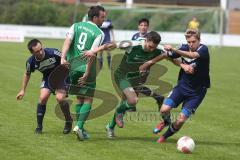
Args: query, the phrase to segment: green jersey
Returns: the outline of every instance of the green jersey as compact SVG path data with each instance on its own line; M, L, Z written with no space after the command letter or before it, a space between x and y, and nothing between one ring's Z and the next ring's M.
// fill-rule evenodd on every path
M84 95L91 96L91 98L94 94L94 90L96 86L96 60L93 61L90 68L90 73L87 78L86 83L86 85L80 88L77 88L78 82L79 78L83 76L86 71L86 68L87 60L83 55L84 51L91 50L92 50L100 46L103 41L104 37L104 33L99 29L97 25L89 21L87 22L82 22L73 24L69 30L67 34L67 35L71 40L71 44L68 51L67 55L67 59L70 64L70 68L69 75L71 83L72 89L70 86L69 93L69 94L78 95Z
M83 58L82 62L81 59L81 58L76 59L76 57L81 57L84 51L90 50L96 48L100 46L104 38L104 34L98 26L90 21L86 22L81 22L73 24L66 35L72 40L69 50L67 54L67 59L70 63L73 70L77 70L80 71L85 72L86 67L86 63ZM79 61L79 63L75 62L78 61ZM95 64L92 65L95 66ZM74 58L74 62L73 60Z
M127 79L136 77L135 78L139 77L140 79L139 67L144 63L158 56L163 53L163 48L160 44L153 52L146 52L144 49L144 47L145 39L142 39L138 41L131 41L133 45L131 47L127 48L122 60L116 71L117 72L121 74L124 74Z

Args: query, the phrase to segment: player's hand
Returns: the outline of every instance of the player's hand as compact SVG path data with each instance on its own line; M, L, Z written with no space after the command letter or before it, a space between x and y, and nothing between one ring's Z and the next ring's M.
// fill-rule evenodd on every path
M168 51L172 51L173 47L170 45L164 45L164 49Z
M16 98L17 100L21 100L24 96L25 92L22 90L17 94Z
M182 64L180 65L183 70L188 74L194 74L194 67L190 65L184 64Z
M139 68L139 70L140 74L146 72L148 69L149 71L149 65L146 63L142 64Z
M96 57L96 56L93 52L89 50L90 51L84 51L83 55L84 53L84 57L89 58Z
M69 68L69 64L66 60L65 58L61 58L61 65L63 65L68 68Z
M78 79L78 85L80 86L84 86L86 84L87 76L88 78L87 74L84 74L83 76Z

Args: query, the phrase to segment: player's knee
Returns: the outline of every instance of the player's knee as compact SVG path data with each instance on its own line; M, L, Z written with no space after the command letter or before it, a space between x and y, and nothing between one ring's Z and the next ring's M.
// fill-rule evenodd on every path
M39 101L40 104L46 104L48 99L48 97L40 96Z
M171 108L170 106L163 104L160 110L161 115L162 114L166 114L170 112Z
M129 101L127 101L129 105L136 105L138 101L138 97L133 97L129 99L127 100Z
M65 95L61 94L57 94L56 97L57 102L59 103L65 100Z

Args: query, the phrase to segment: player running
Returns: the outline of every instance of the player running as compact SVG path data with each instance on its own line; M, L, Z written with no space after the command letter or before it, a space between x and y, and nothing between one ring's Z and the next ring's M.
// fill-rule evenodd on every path
M121 90L123 95L120 103L117 107L113 117L109 124L106 126L107 134L108 138L114 138L114 129L116 125L122 129L124 125L123 119L125 112L130 109L134 108L137 103L138 99L137 95L133 88L138 86L142 84L142 76L146 71L145 64L149 67L159 61L167 57L167 54L163 51L163 47L159 45L161 38L157 32L151 31L146 35L146 39L139 41L135 41L121 42L118 45L119 48L125 48L126 52L120 64L114 73L114 76L117 87Z
M43 121L46 109L46 105L49 97L51 93L55 93L56 95L56 99L59 104L62 111L65 117L66 123L65 121L65 126L63 132L65 134L69 133L71 131L72 125L72 120L69 109L69 105L66 100L66 87L62 86L54 91L49 85L49 79L48 81L49 76L54 70L54 69L60 65L61 56L61 52L54 48L43 48L42 43L37 39L33 39L28 42L28 48L32 55L33 56L29 57L26 63L26 71L23 76L22 85L20 90L16 97L18 101L19 100L20 100L24 97L26 88L30 79L31 73L35 71L36 70L40 71L43 75L41 86L40 93L39 101L37 105L37 129L36 127L35 132L36 134L40 134L42 133L43 125Z
M139 85L141 86L134 87L134 89L138 94L141 93L147 96L151 97L155 99L158 106L158 110L160 110L160 108L163 102L164 98L164 96L162 96L156 93L151 89L143 85ZM149 25L149 20L145 18L141 18L138 22L138 28L139 32L136 33L132 36L132 40L138 40L145 39L146 34L147 36ZM142 79L142 84L144 84L147 80L149 71L148 70ZM134 108L128 111L136 111L136 107Z
M91 6L88 12L88 20L90 21L76 23L71 26L68 32L65 40L63 45L62 52L61 64L69 64L70 70L69 74L71 85L69 94L77 95L76 113L77 115L77 123L73 130L77 136L78 140L83 140L88 138L89 136L84 128L84 124L87 119L91 109L92 105L93 98L96 85L96 59L95 57L84 59L83 52L89 50L93 50L101 45L104 38L104 34L98 26L101 26L105 18L105 9L101 6Z
M176 133L183 125L186 121L196 110L201 103L205 96L210 85L209 66L210 61L208 47L205 45L200 43L200 34L198 30L192 29L188 29L185 33L187 44L182 44L180 48L176 49L170 45L166 45L165 49L174 53L169 55L172 59L181 58L182 64L179 63L181 67L179 74L178 81L177 85L173 89L165 100L160 110L163 120L157 125L153 131L156 134L163 130L164 127L168 127L167 131L157 140L158 143L162 143L169 137ZM171 122L170 113L171 109L175 108L182 103L182 107L181 112L175 122Z

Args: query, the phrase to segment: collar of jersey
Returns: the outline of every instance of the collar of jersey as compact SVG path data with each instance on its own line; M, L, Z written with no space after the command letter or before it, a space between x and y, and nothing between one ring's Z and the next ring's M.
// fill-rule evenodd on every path
M96 24L91 21L88 21L86 22L94 25L97 26Z

